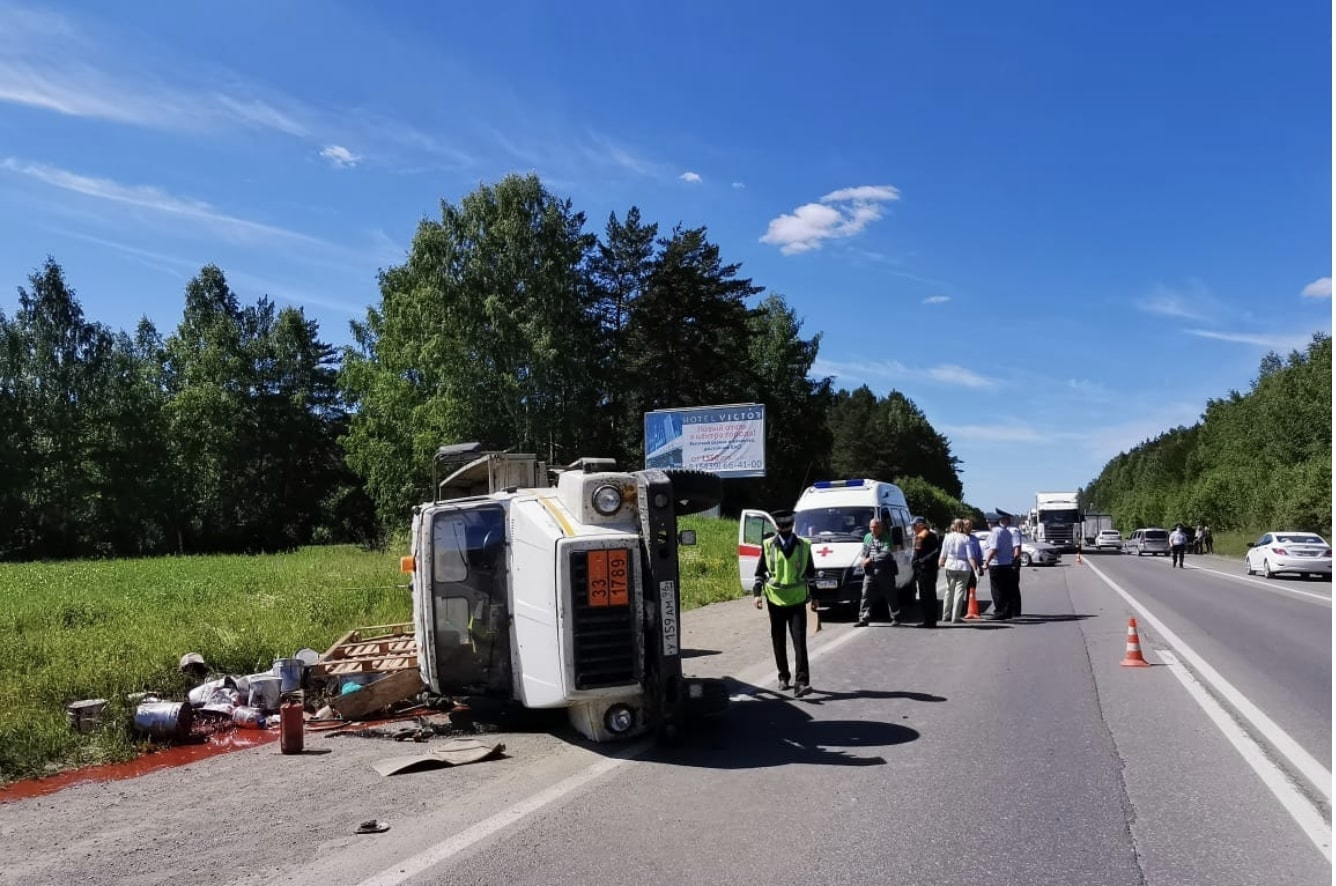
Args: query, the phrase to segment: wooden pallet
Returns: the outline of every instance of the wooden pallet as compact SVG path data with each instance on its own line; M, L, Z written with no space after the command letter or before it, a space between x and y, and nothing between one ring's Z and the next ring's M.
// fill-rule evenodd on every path
M382 675L418 669L418 647L411 622L359 628L350 631L332 645L311 668L310 675L319 677L369 673Z

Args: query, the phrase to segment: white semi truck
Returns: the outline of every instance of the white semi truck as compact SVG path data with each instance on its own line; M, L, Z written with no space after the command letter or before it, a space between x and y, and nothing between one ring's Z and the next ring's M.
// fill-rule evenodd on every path
M1031 529L1036 540L1056 546L1065 552L1075 552L1081 544L1083 526L1078 491L1065 492L1036 492L1035 505L1030 514Z
M556 486L547 486L545 465L532 455L481 451L477 443L441 448L433 461L433 499L413 509L411 556L403 558L403 570L410 572L420 675L432 693L455 697L491 697L511 700L529 708L567 708L573 727L590 740L603 741L651 732L671 742L690 713L719 713L728 701L723 681L687 678L682 674L678 545L694 544L694 532L677 530L677 517L717 506L722 484L717 476L697 471L617 471L611 460L584 458L558 473ZM441 464L468 462L437 482Z

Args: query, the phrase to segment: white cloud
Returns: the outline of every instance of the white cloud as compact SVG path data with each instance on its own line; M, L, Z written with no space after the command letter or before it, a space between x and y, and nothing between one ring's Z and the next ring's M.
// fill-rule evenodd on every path
M1164 286L1158 286L1152 294L1142 299L1137 306L1143 312L1164 316L1194 319L1201 319L1205 316L1195 299L1191 296Z
M1312 338L1311 333L1295 334L1271 334L1233 333L1199 329L1190 329L1185 331L1192 335L1217 340L1252 345L1283 353L1293 350L1304 350Z
M952 442L1026 442L1044 439L1037 430L1027 425L1007 424L997 425L945 425L942 432L951 438Z
M951 301L950 296L944 295L933 295L923 300L923 304L942 304Z
M329 145L320 152L320 156L326 158L336 168L351 168L356 166L362 158L341 145Z
M834 377L849 385L867 384L872 387L879 383L892 382L908 379L920 380L927 378L945 384L981 389L996 388L999 382L960 366L949 364L924 369L910 367L898 361L862 361L840 362L818 358L814 361L810 374L813 378Z
M201 224L218 234L238 242L254 243L279 237L288 241L323 246L323 241L291 230L222 213L203 201L175 196L157 187L145 185L125 185L109 179L91 177L47 165L25 163L12 157L0 160L0 169L25 176L52 187L86 196Z
M702 183L702 177L697 173L693 171L684 171L678 178L686 183Z
M898 361L862 361L844 362L832 361L819 357L814 360L809 375L814 378L834 377L849 385L867 384L883 380L893 380L908 377L912 370Z
M782 254L790 255L819 249L825 240L854 236L884 215L884 204L900 199L899 191L891 186L870 186L866 185L836 190L822 197L820 202L803 204L790 213L781 215L771 220L766 233L760 238L760 242L779 246Z
M740 181L733 181L730 186L734 189L745 189L746 185Z
M893 201L899 199L899 190L891 186L859 186L857 187L841 189L828 194L820 200L824 203L835 203L852 201L871 202Z
M935 380L949 384L978 389L982 389L996 387L997 383L993 380L978 374L964 367L949 364L928 369L927 375Z
M1329 277L1321 277L1305 286L1301 293L1304 297L1321 298L1330 298L1332 295L1332 279Z

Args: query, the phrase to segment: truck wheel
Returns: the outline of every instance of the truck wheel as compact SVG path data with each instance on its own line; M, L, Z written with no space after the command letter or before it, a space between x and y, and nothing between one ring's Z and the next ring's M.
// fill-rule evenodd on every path
M722 499L722 480L716 475L708 472L688 469L669 469L664 472L669 476L672 486L677 516L694 514L716 507Z

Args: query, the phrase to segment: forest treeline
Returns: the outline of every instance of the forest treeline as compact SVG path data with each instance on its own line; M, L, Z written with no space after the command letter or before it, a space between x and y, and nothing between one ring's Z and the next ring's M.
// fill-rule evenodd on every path
M800 320L784 298L744 278L700 227L661 230L633 208L609 218L601 237L587 231L585 217L533 177L512 176L441 207L441 217L422 220L403 263L379 273L380 299L352 329L354 345L335 350L298 307L277 307L266 297L243 305L219 267L208 265L186 284L181 321L166 337L146 318L130 333L88 319L60 264L50 256L20 289L13 317L0 313L0 560L275 550L313 543L374 540L382 531L407 525L410 507L430 494L430 457L440 445L467 441L537 453L556 466L586 455L610 456L631 469L642 464L643 412L661 408L761 401L768 408L767 478L729 482L725 507L788 505L805 484L832 473L899 479L937 520L962 512L959 462L919 409L899 391L835 390L830 379L809 378L821 336L802 337Z
M703 227L661 229L632 207L592 233L583 214L532 176L510 176L421 221L403 262L378 273L379 298L352 327L352 345L336 350L299 308L239 300L219 267L207 265L185 285L181 320L165 338L147 318L127 333L88 319L60 265L50 256L29 278L12 317L0 313L0 560L270 550L327 542L370 542L407 525L410 507L430 495L430 457L441 444L469 442L536 453L554 466L588 455L611 456L629 470L642 465L643 414L656 409L757 402L767 406L767 477L726 482L724 509L789 507L803 487L821 477L866 476L901 483L913 509L939 525L979 510L961 501L960 463L947 440L904 392L835 389L831 378L812 378L821 333L804 336L800 318L782 295L757 284L724 258ZM1086 494L1118 514L1208 516L1218 526L1255 519L1256 488L1290 488L1289 481L1256 471L1281 462L1295 484L1322 479L1330 525L1330 343L1318 341L1308 355L1264 368L1254 391L1211 404L1199 428L1177 430L1114 460ZM1297 462L1276 451L1244 459L1234 437L1267 423L1292 454L1301 435L1280 430L1307 422L1324 405L1325 451L1314 441ZM1256 404L1274 392L1306 405L1282 416ZM1170 463L1210 439L1208 458L1176 473ZM1323 499L1291 491L1283 499L1301 510ZM1322 383L1311 364L1321 360L1325 348L1325 395L1307 389Z
M1332 337L1318 332L1304 351L1292 351L1285 360L1273 352L1264 357L1247 394L1231 390L1226 397L1209 400L1199 422L1189 427L1176 427L1112 459L1082 493L1087 508L1113 514L1116 525L1128 527L1206 524L1217 530L1256 532L1292 529L1318 531L1330 540L1332 525Z

